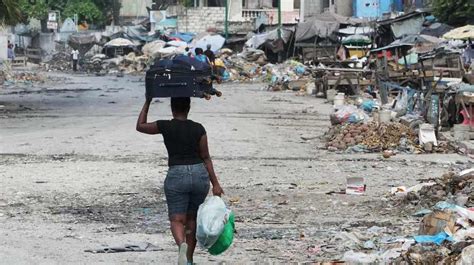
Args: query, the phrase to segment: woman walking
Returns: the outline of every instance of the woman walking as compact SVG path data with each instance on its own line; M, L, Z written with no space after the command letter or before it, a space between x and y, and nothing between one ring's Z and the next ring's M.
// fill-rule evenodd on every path
M186 98L171 98L172 120L160 120L148 123L146 118L152 98L147 98L138 119L136 127L137 131L147 134L162 134L168 153L168 161L169 169L165 180L164 187L172 233L179 250L178 264L192 264L194 251L196 244L196 218L199 205L204 202L209 190L211 181L213 186L212 191L214 195L220 196L223 192L214 170L211 158L209 154L207 136L204 127L200 124L188 119L190 108L190 97Z

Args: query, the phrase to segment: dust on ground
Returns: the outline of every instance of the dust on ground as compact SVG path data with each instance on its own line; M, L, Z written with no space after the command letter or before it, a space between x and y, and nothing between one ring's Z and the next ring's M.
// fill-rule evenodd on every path
M0 133L1 137L0 172L0 255L4 263L62 263L105 263L116 264L133 263L148 264L154 262L175 263L176 251L168 226L163 184L166 171L166 152L161 136L147 136L135 132L135 122L144 100L144 78L139 76L111 77L53 74L60 82L0 88ZM233 247L222 256L213 257L199 250L194 261L199 264L220 263L303 262L337 260L349 249L360 249L360 241L412 235L418 228L419 218L412 217L410 211L402 211L384 196L395 186L411 186L421 181L440 176L449 170L467 168L472 164L468 158L454 154L398 155L385 160L380 154L340 154L326 151L321 138L330 125L331 106L320 99L283 92L265 92L263 84L228 83L221 86L224 97L210 101L194 99L190 118L203 124L207 129L211 154L228 201L235 212L237 233ZM144 241L157 245L161 250L157 252L102 254L85 253L84 249ZM366 178L367 191L364 196L337 194L344 189L347 176L362 176ZM171 118L169 100L154 100L150 109L149 120Z

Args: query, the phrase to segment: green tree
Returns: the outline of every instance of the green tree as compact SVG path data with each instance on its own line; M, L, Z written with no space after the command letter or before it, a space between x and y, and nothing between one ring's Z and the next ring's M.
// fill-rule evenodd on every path
M98 7L98 9L102 11L103 16L105 25L110 24L111 24L113 20L117 25L119 23L121 4L122 3L118 0L93 0L94 4Z
M47 26L48 12L52 10L62 12L66 5L66 1L60 0L36 0L33 4L28 0L20 0L19 3L22 12L27 19L33 18L37 19L41 21L41 27L43 32L47 32Z
M433 0L433 12L436 17L442 22L446 23L453 26L462 26L468 23L473 21L474 13L474 1L470 0Z
M34 4L30 4L30 0L20 0L20 5L22 12L29 18L35 18L41 20L43 31L45 29L49 11L60 11L62 21L68 17L72 17L76 14L78 15L80 21L87 21L88 23L99 24L105 20L102 12L92 0L67 0L69 1L61 0L36 0Z
M20 0L19 2L22 12L29 18L35 18L39 20L47 19L48 15L48 12L52 10L61 12L66 6L66 1L58 0L37 0L33 2L35 3L31 5L30 0Z
M73 17L76 13L78 16L80 21L87 21L88 23L92 23L96 24L101 23L105 20L103 14L95 4L90 0L72 0L74 1L69 1L64 10L62 14L66 17Z
M21 21L22 15L21 17L20 6L17 0L0 0L0 24L5 23L9 25L13 25Z

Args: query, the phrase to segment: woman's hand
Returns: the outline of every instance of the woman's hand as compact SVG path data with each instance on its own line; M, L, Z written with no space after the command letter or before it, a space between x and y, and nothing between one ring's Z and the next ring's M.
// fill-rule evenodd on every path
M145 104L150 105L150 103L151 103L153 98L147 95L145 96L146 98Z
M224 194L224 192L220 185L221 184L217 184L213 186L212 191L214 196L222 196L220 195Z

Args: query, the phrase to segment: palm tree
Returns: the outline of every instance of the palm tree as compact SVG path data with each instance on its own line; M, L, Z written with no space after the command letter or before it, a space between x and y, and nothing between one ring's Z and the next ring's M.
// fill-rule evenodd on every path
M21 21L21 14L18 2L20 1L16 0L0 0L0 23L4 23L8 25L13 25Z

